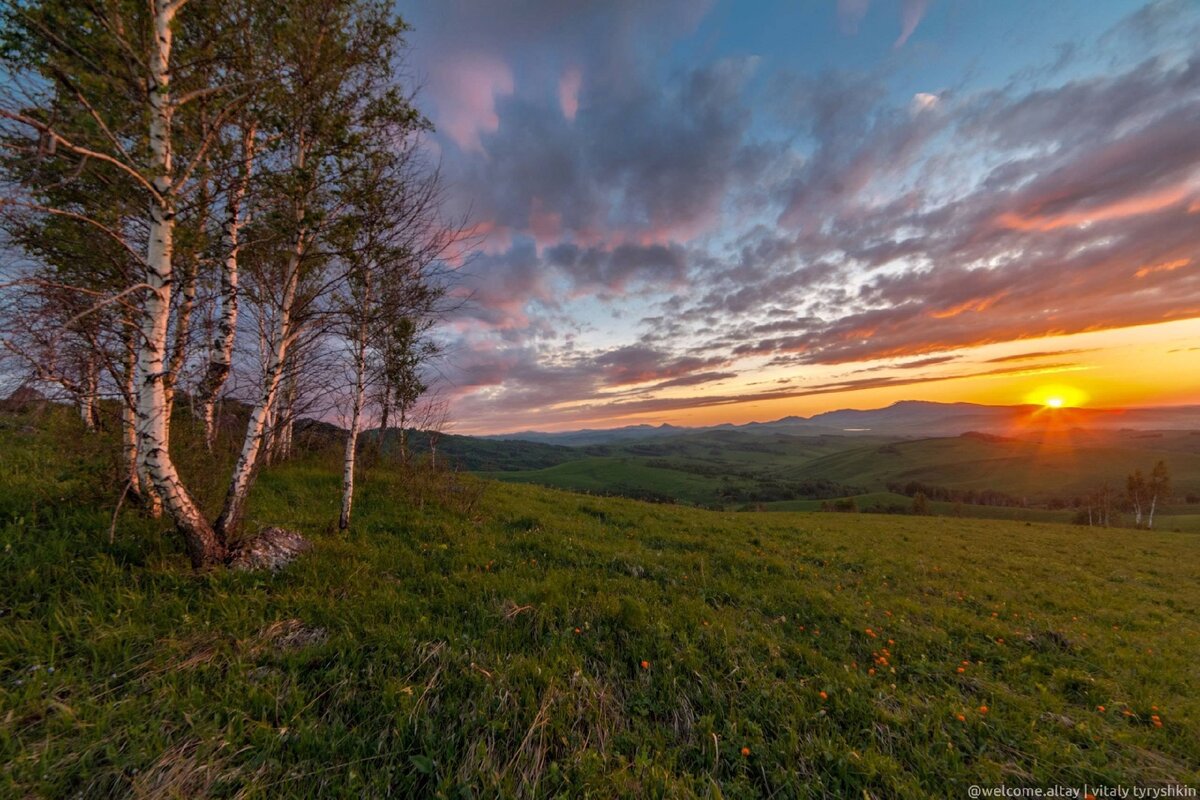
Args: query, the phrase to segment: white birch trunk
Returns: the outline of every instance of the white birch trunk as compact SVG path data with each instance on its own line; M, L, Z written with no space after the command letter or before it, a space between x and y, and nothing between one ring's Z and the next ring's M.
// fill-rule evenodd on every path
M275 405L267 432L267 438L263 446L267 453L267 463L275 463L290 459L295 418L294 413L297 387L296 380L295 348L289 354L292 363L286 365L279 398Z
M298 286L301 263L305 251L307 232L300 227L288 265L287 281L278 314L270 340L270 352L265 370L262 391L250 417L240 455L227 490L225 504L215 527L226 538L239 527L247 495L268 428L267 424L273 411L292 336L291 323L291 312Z
M1147 529L1152 529L1157 497L1156 493L1152 498L1148 512L1147 525Z
M186 363L191 327L191 322L195 304L199 264L192 263L184 277L182 293L177 311L174 344L163 378L164 398L165 402L164 419L169 436L169 430L173 412L178 380Z
M85 367L79 402L79 413L87 432L96 432L99 421L99 407L98 403L99 381L99 366L94 357L89 357Z
M139 323L140 337L137 364L137 411L138 461L141 474L148 478L185 539L193 567L200 568L225 560L224 541L218 538L185 488L170 457L163 375L173 276L172 269L174 221L172 143L171 139L170 60L172 41L171 23L179 5L178 1L153 0L154 44L150 62L152 77L149 94L152 173L155 194L151 203L145 281L148 287Z
M399 405L398 409L399 413L399 438L398 442L402 465L407 466L409 459L407 436L407 403L403 401Z
M253 167L255 127L251 125L243 131L242 150L243 161L240 176L227 201L227 213L223 231L223 250L225 254L221 272L221 310L215 337L211 343L207 370L198 390L206 447L211 453L215 442L216 433L215 410L216 401L230 374L238 320L240 235L243 222L242 209Z
M366 360L366 327L364 323L359 328L355 356L355 383L349 434L346 445L344 457L342 506L339 521L339 529L346 530L350 525L353 500L357 445L360 426L365 384Z
M126 353L123 380L122 405L122 441L123 465L131 494L139 499L146 500L138 474L138 449L136 403L136 376L137 350L132 334L127 334L125 338Z

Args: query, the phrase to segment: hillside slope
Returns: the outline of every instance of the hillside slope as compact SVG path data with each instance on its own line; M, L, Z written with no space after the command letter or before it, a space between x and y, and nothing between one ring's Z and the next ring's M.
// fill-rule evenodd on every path
M785 471L784 475L797 479L822 478L835 481L856 481L874 490L884 489L889 481L916 481L958 489L994 490L1031 498L1066 497L1085 492L1107 481L1122 488L1124 476L1138 467L1147 473L1158 459L1169 463L1176 494L1200 492L1200 438L1178 434L1170 439L1121 440L1065 436L1054 439L1032 440L968 434L957 437L925 439L851 449L807 461Z
M917 798L964 795L967 785L1154 785L1200 781L1200 673L1194 667L1200 629L1200 537L980 521L786 513L757 515L708 512L487 482L442 494L408 488L383 470L364 475L356 526L349 535L326 534L337 511L333 460L296 462L264 472L249 513L253 524L288 524L315 538L316 551L281 574L193 574L173 537L162 538L160 524L123 513L114 544L107 543L108 503L97 500L94 463L40 434L8 430L0 476L0 749L2 796L385 796L695 796L811 796Z

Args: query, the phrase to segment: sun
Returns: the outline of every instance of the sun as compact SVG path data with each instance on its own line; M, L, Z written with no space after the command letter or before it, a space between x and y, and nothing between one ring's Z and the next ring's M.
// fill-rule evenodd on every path
M1087 394L1076 387L1062 384L1042 385L1026 395L1025 400L1028 404L1041 406L1048 409L1060 409L1076 407L1084 404L1088 399Z

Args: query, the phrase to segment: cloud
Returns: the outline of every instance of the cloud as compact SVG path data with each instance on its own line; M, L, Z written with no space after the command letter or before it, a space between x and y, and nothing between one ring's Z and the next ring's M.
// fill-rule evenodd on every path
M928 9L929 0L903 0L901 8L901 21L902 27L901 32L893 47L898 49L904 46L915 31Z
M1063 349L1063 350L1027 352L991 358L985 363L1003 363L1015 361L1032 360L1050 357L1057 357L1087 352L1091 351L1083 349Z
M500 124L495 105L497 96L512 94L515 88L512 71L505 62L483 56L474 56L446 64L435 73L430 89L438 99L436 121L439 127L463 150L481 150L480 133L496 131Z
M468 303L452 326L459 363L456 413L485 427L521 415L570 421L717 404L904 385L959 372L949 352L980 345L1200 316L1200 227L1200 59L1171 32L1195 28L1192 4L1157 2L1123 20L1097 55L1063 48L1052 67L1022 71L1006 83L914 91L897 70L901 55L890 54L877 68L791 75L769 56L736 55L693 39L700 60L656 61L655 56L695 29L709 5L583 2L569 7L543 0L519 0L499 11L493 4L446 0L446 29L426 39L434 116L446 140L443 167L453 199L490 233L484 249L461 270ZM776 370L769 385L801 394L712 394L713 386L764 364ZM807 366L849 364L872 361L863 380L801 386ZM905 2L896 47L909 42L930 8L926 2ZM837 11L844 31L855 32L869 13L866 0L840 0ZM1052 361L1018 368L1072 368L1049 352L997 358ZM656 392L698 386L693 397L658 398ZM457 60L461 68L435 80L439 67Z
M563 74L559 81L558 92L559 101L564 117L569 121L574 121L579 109L579 95L582 84L582 74L578 67L570 67Z
M837 5L838 16L842 32L846 34L853 35L857 33L860 25L869 8L870 0L838 0Z

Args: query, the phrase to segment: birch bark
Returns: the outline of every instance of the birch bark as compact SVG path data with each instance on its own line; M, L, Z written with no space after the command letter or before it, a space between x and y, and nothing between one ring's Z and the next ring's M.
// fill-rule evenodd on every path
M244 222L242 210L253 166L255 139L255 126L249 125L244 128L241 146L242 162L239 178L228 199L226 217L222 235L224 258L222 263L220 292L221 310L215 337L211 343L207 369L198 389L200 412L203 422L206 449L212 451L216 438L215 407L216 401L230 374L238 321L240 250L240 232Z
M170 98L170 66L173 19L181 4L176 0L153 0L154 39L150 62L152 80L149 86L151 169L153 191L144 280L148 287L139 322L140 338L136 368L138 460L141 473L149 479L184 538L194 567L201 568L223 561L226 555L224 541L217 536L182 483L169 453L168 431L165 417L164 364L173 276L172 265L174 224L173 173L171 128L173 111Z
M216 524L216 529L226 538L240 526L246 498L264 441L268 421L274 407L289 347L293 337L291 314L299 284L300 270L307 242L307 231L302 225L298 230L287 268L286 285L281 300L281 304L270 339L270 353L265 372L262 391L251 415L241 451L226 494L225 504Z

